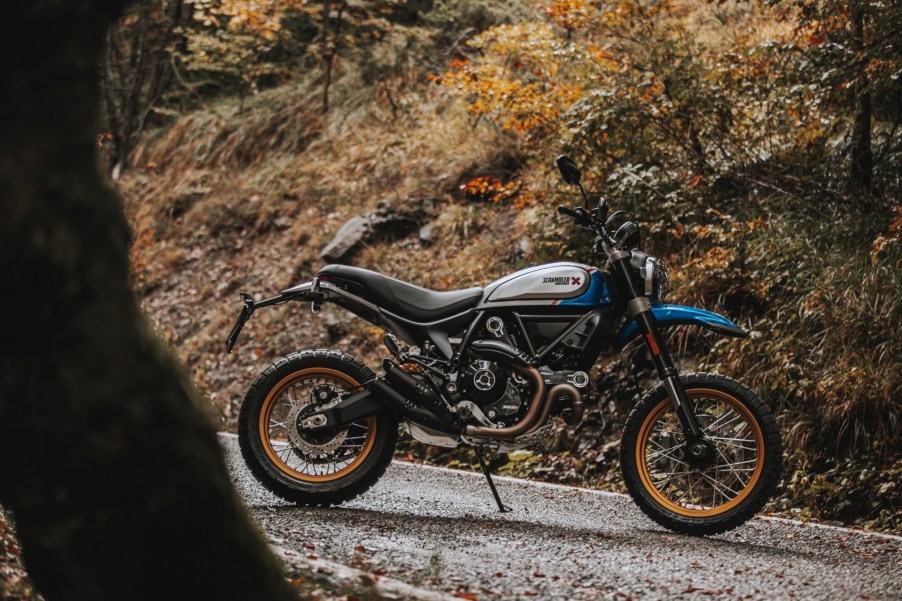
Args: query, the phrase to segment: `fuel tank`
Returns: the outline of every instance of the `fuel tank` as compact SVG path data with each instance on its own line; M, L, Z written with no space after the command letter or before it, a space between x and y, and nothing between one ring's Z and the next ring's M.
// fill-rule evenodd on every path
M610 303L611 299L603 275L597 268L577 263L558 262L526 268L495 281L485 287L481 305L486 306L513 305L538 305L595 306Z

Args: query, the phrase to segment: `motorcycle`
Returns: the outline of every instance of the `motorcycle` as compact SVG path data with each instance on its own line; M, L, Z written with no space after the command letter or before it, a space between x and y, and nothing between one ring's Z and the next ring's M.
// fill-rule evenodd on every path
M676 532L700 535L721 533L747 521L766 503L780 474L782 456L780 432L772 412L757 394L734 378L709 373L677 373L661 332L670 326L697 325L727 336L744 337L748 334L727 318L705 310L665 303L669 281L664 263L640 250L640 229L624 210L610 214L604 198L591 210L577 165L564 155L556 160L564 182L579 187L584 205L574 208L558 206L558 212L596 235L594 250L602 268L564 261L519 270L486 286L446 292L432 291L353 266L327 265L313 279L260 302L242 292L243 308L228 338L227 349L230 353L245 323L257 309L293 301L311 302L314 313L328 301L387 331L384 343L392 358L384 358L381 377L357 359L341 351L307 350L288 355L266 368L252 384L241 406L238 427L240 450L255 479L279 497L303 505L326 506L345 502L367 490L381 477L392 460L400 423L411 437L428 445L473 447L500 511L505 511L482 452L509 452L541 443L551 435L555 416L574 426L580 424L591 392L589 372L602 351L622 349L637 338L646 346L660 381L629 413L620 444L622 477L633 500L652 520Z

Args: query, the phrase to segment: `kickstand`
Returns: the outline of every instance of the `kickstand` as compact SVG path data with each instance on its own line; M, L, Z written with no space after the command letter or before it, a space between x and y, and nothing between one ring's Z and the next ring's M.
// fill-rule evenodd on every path
M474 451L489 485L500 512L503 513L511 512L512 509L504 505L501 500L498 492L492 478L490 470L483 457L481 452L478 448L474 448Z

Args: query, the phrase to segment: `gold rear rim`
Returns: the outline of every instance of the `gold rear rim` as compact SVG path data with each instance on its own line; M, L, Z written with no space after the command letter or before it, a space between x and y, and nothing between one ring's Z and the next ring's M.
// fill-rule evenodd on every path
M640 429L636 447L636 462L642 484L656 502L671 512L684 516L697 518L721 515L739 505L752 491L760 478L764 465L764 437L760 425L745 405L728 393L715 389L698 388L686 390L686 394L694 406L699 425L716 448L716 458L714 464L703 469L693 468L685 461L682 431L670 400L665 398L647 416Z
M266 455L280 471L292 478L306 482L317 483L335 481L353 472L371 454L378 426L374 415L327 434L311 433L297 430L292 434L289 429L293 427L291 422L299 409L316 404L313 395L314 388L331 390L338 394L363 390L358 382L346 374L336 370L325 368L308 368L291 374L282 379L270 392L264 401L259 418L259 434Z

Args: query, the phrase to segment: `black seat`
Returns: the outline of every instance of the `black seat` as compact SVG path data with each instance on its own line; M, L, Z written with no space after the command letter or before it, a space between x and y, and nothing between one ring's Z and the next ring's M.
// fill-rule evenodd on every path
M475 306L483 296L483 288L475 287L456 291L440 292L427 289L384 276L373 271L344 265L327 265L317 275L324 281L334 279L360 285L365 290L356 290L352 287L348 288L349 292L361 297L393 314L417 323L425 323L437 321L465 311Z

